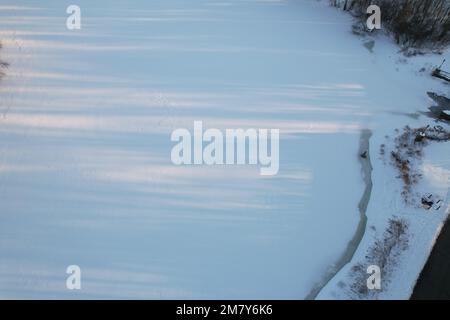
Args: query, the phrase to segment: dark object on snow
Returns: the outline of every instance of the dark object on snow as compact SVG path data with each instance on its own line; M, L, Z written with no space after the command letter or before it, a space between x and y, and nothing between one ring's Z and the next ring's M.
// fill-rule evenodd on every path
M446 111L441 111L439 115L439 119L444 120L450 121L450 113L446 113Z
M360 157L366 159L367 157L367 151L364 151L361 155L360 153Z
M442 200L440 198L436 203L437 208L436 206L435 210L439 210L441 207Z
M450 99L442 95L439 95L435 93L431 92L427 92L428 96L432 99L438 104L429 108L430 111L425 113L425 115L426 115L437 120L446 121L450 121Z
M428 197L422 197L421 202L423 207L427 210L429 210L433 205L434 203L431 199L430 201L430 196Z
M420 131L416 136L414 140L414 143L418 143L423 141L426 136L425 133L426 132Z
M437 106L432 106L434 107L429 107L430 112L426 113L425 114L435 119L443 121L450 121L450 111L444 110L443 109Z
M439 68L437 68L433 70L432 75L433 76L437 78L439 78L448 82L450 82L450 73L442 70Z
M450 73L446 72L441 69L446 60L444 59L440 66L434 69L432 73L432 76L445 80L449 82L450 82Z

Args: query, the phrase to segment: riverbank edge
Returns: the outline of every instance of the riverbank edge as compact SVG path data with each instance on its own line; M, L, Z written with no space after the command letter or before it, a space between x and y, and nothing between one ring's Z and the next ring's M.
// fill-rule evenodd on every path
M362 175L365 186L363 194L359 202L358 207L360 215L360 219L354 235L347 245L347 247L341 257L333 267L323 278L323 280L316 285L305 298L307 300L314 300L320 292L339 272L344 266L350 263L364 236L367 224L367 217L366 212L369 203L373 185L372 180L372 173L373 169L370 158L370 139L372 135L372 131L369 129L361 129L360 136L359 148L357 156L361 165Z

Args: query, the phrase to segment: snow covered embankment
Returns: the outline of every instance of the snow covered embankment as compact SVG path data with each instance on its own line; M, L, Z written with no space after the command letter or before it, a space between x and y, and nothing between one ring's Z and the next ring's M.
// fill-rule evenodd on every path
M368 222L365 235L351 262L338 273L318 295L318 299L408 299L446 218L449 213L449 197L448 187L450 172L439 165L449 157L449 149L450 132L447 124L439 125L434 124L413 129L407 126L401 130L395 128L393 137L387 136L375 135L371 147L371 153L378 156L374 162L374 189L368 212ZM381 271L381 290L369 290L367 284L368 275L367 268L371 265L377 265Z

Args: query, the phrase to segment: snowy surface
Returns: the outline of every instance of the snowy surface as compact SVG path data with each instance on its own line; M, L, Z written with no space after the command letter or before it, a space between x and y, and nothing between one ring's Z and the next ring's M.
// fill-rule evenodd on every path
M381 289L373 292L370 299L409 299L417 279L425 263L443 224L450 211L450 146L448 142L444 143L432 142L424 148L423 159L411 163L423 175L418 184L413 186L410 197L415 199L416 204L406 203L401 195L403 184L398 172L391 162L389 154L393 147L395 137L402 133L402 128L406 125L415 128L440 125L449 130L449 126L441 122L437 123L421 114L425 106L436 105L421 93L428 90L448 94L450 87L427 76L431 60L436 65L445 58L449 59L450 55L447 50L443 55L426 55L407 59L388 53L394 49L384 39L377 39L376 46L384 45L376 55L376 63L382 64L386 71L386 78L398 91L404 86L411 88L405 92L405 99L392 99L391 103L398 104L398 113L409 113L409 119L398 119L388 114L378 114L372 121L370 127L373 132L370 143L371 162L373 166L372 179L373 187L367 213L368 220L365 234L353 258L320 292L317 299L356 299L355 295L348 291L354 277L352 266L361 261L366 267L372 263L366 257L368 250L377 239L382 239L389 219L394 217L403 219L408 222L408 246L406 250L400 250L400 256L395 258L393 272L384 276L388 278ZM431 194L436 198L443 200L442 205L425 211L420 205L421 195ZM383 156L380 152L380 145L385 145L386 154ZM407 102L409 98L414 98L415 101ZM420 72L423 67L427 72ZM396 61L394 66L391 61Z
M0 298L43 298L305 298L342 256L359 223L358 203L364 189L358 156L359 130L370 127L374 187L368 210L368 226L375 225L380 230L392 214L405 215L413 221L414 242L385 297L407 298L429 250L445 211L429 214L403 208L395 193L401 187L394 171L378 157L378 146L397 128L430 124L431 120L417 113L431 105L425 91L448 92L448 87L418 69L440 64L442 57L434 55L405 59L388 39L377 38L373 54L363 46L363 40L350 33L351 17L327 6L327 1L122 1L77 1L82 11L82 31L68 31L65 26L65 5L59 1L19 1L0 4L0 39L4 46L0 56L12 64L0 87ZM170 162L170 132L179 127L192 128L194 120L203 120L204 126L218 128L280 128L280 171L277 176L262 178L256 166L176 167ZM444 195L448 189L450 148L430 146L423 164L426 174L423 183ZM82 291L69 291L65 287L67 265L78 264L82 270ZM348 298L335 285L347 276L344 268L322 291L318 298ZM359 259L373 238L368 230L353 260Z

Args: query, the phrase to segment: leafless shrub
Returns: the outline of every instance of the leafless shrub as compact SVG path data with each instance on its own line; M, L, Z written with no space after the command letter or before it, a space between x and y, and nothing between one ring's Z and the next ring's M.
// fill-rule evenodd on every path
M349 296L356 299L367 299L376 298L378 290L369 290L367 286L367 279L369 275L366 273L368 265L376 265L380 268L382 277L381 276L382 289L386 287L390 282L390 276L394 268L397 264L398 258L402 251L407 250L409 243L409 237L408 233L409 223L403 218L394 217L388 221L388 226L380 239L376 239L372 246L368 248L364 261L356 263L351 269L350 275L352 280L348 290Z

